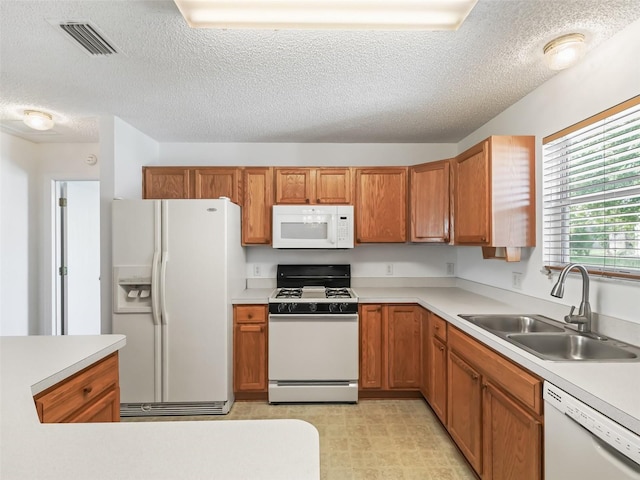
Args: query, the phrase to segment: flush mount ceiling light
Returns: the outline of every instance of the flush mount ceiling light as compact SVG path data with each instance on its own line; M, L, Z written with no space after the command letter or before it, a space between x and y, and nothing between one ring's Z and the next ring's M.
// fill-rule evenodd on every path
M190 27L230 29L282 29L353 30L457 30L479 0L174 0L178 8Z
M543 50L546 62L549 68L553 70L561 70L569 67L573 65L584 55L585 49L585 39L584 35L577 33L573 33L558 37L546 44Z
M40 111L30 110L25 110L24 113L23 122L28 126L33 129L42 131L51 129L55 125L51 115Z

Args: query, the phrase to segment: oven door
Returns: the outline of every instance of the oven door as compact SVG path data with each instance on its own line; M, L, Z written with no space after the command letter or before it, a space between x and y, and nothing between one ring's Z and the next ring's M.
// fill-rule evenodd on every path
M335 382L344 381L353 382L358 380L358 314L313 314L307 315L285 314L269 314L269 382L317 382Z

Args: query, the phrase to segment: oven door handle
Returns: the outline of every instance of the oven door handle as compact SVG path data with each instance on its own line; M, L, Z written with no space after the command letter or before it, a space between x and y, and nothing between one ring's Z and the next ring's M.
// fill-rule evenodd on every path
M308 321L319 320L352 321L358 322L358 314L269 314L269 321Z

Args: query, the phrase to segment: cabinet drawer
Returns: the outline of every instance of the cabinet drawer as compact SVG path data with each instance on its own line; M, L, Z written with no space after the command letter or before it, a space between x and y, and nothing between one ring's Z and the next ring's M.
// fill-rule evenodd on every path
M53 386L34 397L39 414L42 423L56 423L72 420L67 417L76 416L77 412L101 396L109 389L118 390L118 363L117 354L113 354L103 360L81 371L69 378Z
M262 305L250 305L246 306L235 306L235 319L237 323L261 323L266 322L266 306Z
M434 314L431 314L431 318L433 331L433 335L441 340L446 343L447 341L447 322Z
M448 346L479 370L493 382L499 385L512 396L537 414L542 414L542 381L537 377L455 328L451 327L448 332Z

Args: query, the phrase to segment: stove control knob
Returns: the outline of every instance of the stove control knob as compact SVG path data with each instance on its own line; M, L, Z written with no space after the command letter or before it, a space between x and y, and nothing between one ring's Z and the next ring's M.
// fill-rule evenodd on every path
M349 304L347 303L341 303L339 309L340 307L340 311L343 312L349 309Z
M309 303L308 306L309 311L312 312L316 312L317 310L317 303Z
M280 313L285 312L287 307L285 303L279 303L277 307L278 313Z
M340 310L339 304L337 303L333 303L329 304L329 311L332 313L339 312Z
M288 311L290 312L294 312L297 308L297 303L291 303L289 304L288 305Z

